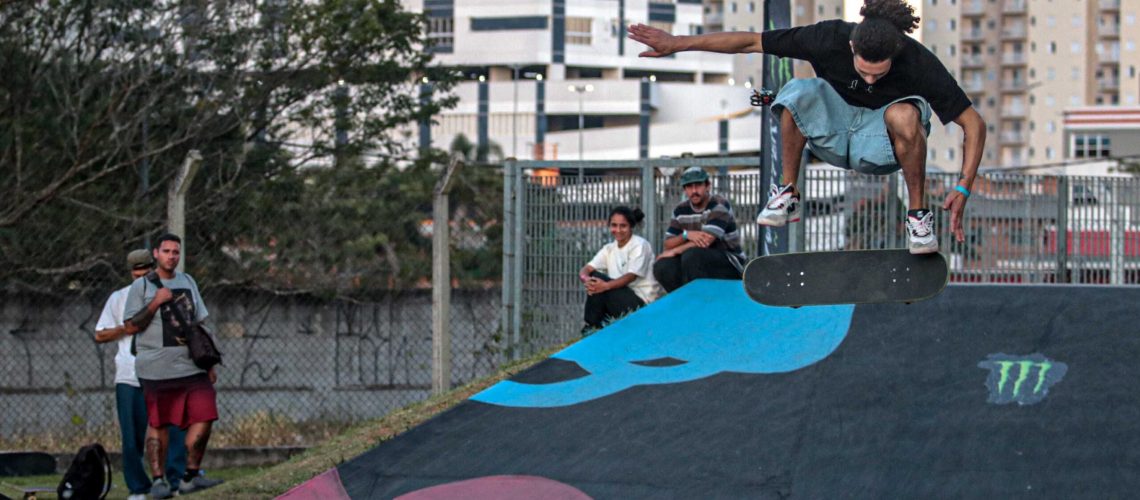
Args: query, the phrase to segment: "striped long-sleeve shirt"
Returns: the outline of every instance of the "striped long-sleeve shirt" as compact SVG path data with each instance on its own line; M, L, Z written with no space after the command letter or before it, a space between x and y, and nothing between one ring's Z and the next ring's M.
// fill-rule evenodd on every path
M723 249L736 257L741 261L745 260L741 243L741 237L737 227L733 210L728 200L719 195L713 194L705 208L699 212L694 209L690 201L686 200L678 204L673 211L673 215L666 233L666 238L680 236L684 230L693 230L704 231L718 238L718 243L723 242Z

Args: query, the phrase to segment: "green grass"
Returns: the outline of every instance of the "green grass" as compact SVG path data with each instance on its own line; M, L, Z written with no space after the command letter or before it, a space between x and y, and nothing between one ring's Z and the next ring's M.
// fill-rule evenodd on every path
M446 393L395 411L382 418L357 424L300 455L285 462L261 471L241 476L220 486L194 495L198 498L253 499L272 498L317 475L337 466L457 405L476 393L541 361L566 346L565 344L503 367L497 374L470 383Z
M20 487L44 487L52 489L53 493L41 494L40 498L52 499L57 497L54 491L63 475L47 475L45 476L8 477L0 478L0 492L14 499L22 498ZM224 469L212 469L207 472L209 477L223 479L229 482L248 476L258 475L267 469L263 467L237 467ZM129 494L126 488L124 479L121 473L117 472L113 478L112 489L107 499L112 500L125 500Z

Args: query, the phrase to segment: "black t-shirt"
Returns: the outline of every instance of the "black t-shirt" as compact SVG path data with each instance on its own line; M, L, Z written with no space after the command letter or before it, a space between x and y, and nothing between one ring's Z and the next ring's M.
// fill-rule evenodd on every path
M893 59L890 71L873 85L867 85L855 69L850 44L850 37L855 24L839 20L829 20L806 26L762 32L763 51L767 54L804 60L811 64L817 76L828 82L846 102L854 106L877 109L903 97L918 95L926 99L944 124L951 122L970 106L971 102L945 67L929 49L907 36L905 48Z

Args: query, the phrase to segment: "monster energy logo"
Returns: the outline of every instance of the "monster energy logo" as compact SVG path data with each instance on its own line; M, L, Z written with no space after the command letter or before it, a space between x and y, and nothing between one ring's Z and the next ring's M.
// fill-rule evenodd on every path
M1016 402L1020 405L1029 405L1037 403L1044 399L1049 389L1063 378L1067 371L1067 364L1051 360L1040 354L1033 354L1026 356L1016 356L999 353L989 355L987 360L979 363L979 367L990 371L985 384L989 390L988 403L1007 404Z

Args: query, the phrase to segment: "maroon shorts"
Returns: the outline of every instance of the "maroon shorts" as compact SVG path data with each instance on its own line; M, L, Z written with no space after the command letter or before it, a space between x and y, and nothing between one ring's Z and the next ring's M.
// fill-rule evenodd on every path
M148 415L148 425L153 428L161 428L167 425L175 425L182 429L188 428L192 423L211 422L218 419L215 388L205 373L186 377L163 380L140 380L146 402Z

